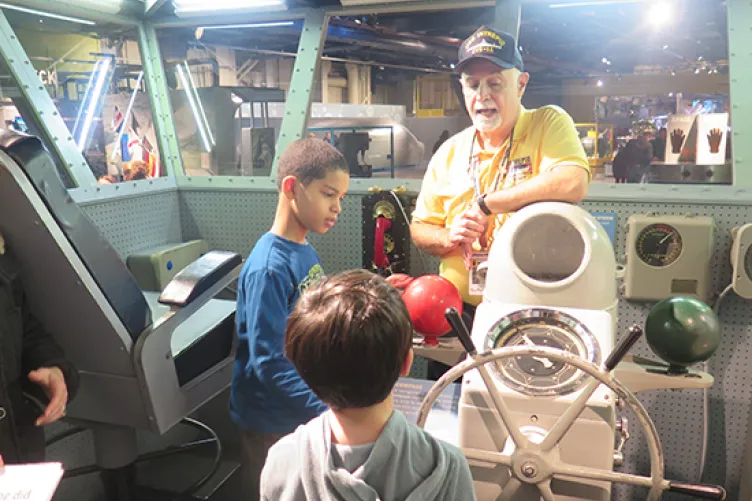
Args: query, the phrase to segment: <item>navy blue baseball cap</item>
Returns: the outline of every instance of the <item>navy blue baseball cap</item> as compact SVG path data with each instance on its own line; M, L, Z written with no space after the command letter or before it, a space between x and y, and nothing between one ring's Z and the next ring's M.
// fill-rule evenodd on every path
M474 59L483 59L487 60L503 69L516 68L524 72L522 57L514 37L507 33L485 26L483 26L461 43L458 54L458 62L455 68L456 73L461 73L462 69L466 63Z

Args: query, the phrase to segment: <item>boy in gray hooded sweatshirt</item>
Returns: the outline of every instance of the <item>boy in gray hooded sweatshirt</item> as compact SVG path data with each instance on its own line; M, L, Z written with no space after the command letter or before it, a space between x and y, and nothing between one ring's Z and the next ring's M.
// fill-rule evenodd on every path
M261 476L261 499L271 501L443 501L476 501L469 465L460 449L437 439L410 423L393 405L392 390L399 376L408 375L413 359L411 346L413 330L409 315L398 291L380 277L364 270L352 270L320 280L301 297L288 320L284 351L307 384L330 409L282 439L271 448Z

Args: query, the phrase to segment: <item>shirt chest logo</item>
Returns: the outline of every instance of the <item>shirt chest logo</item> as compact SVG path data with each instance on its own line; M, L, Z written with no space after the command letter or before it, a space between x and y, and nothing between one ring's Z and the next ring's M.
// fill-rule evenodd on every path
M518 158L512 161L510 165L510 171L513 175L517 176L524 175L528 175L532 174L532 161L530 157L526 156L527 157Z

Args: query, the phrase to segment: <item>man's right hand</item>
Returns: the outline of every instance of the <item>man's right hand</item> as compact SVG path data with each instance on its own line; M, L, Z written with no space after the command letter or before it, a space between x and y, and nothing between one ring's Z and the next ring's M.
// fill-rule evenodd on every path
M453 247L464 245L471 245L477 240L485 236L488 226L488 217L481 212L470 209L454 219L449 232L449 244Z
M421 250L440 257L459 249L463 249L463 254L472 253L472 245L478 240L483 249L487 244L486 235L490 219L475 205L453 220L449 228L428 223L412 222L411 227L411 234L413 241Z

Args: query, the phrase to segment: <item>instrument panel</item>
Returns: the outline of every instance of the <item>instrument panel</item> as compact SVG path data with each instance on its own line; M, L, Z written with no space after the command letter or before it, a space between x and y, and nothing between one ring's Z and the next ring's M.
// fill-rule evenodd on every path
M710 268L715 238L715 222L711 217L691 215L664 215L652 214L634 214L628 218L626 245L626 268L623 292L625 299L636 301L659 301L672 296L681 295L693 297L702 301L707 301L711 292L710 287Z

